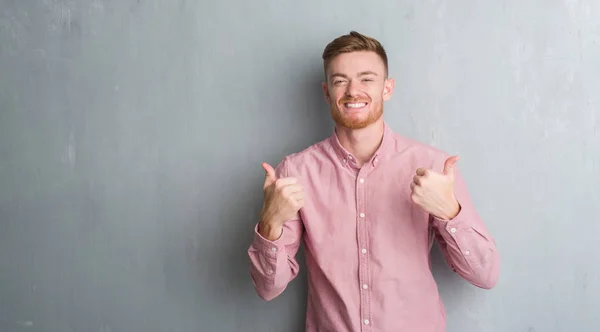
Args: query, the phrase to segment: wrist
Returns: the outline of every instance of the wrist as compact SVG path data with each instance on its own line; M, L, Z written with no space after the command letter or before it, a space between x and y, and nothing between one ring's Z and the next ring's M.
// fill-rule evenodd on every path
M272 222L266 221L261 221L259 224L258 231L261 236L266 239L270 241L274 241L280 238L282 234L284 228L279 225Z
M461 209L461 207L457 200L454 200L452 204L450 204L444 216L443 215L443 219L450 220L454 219L459 213Z

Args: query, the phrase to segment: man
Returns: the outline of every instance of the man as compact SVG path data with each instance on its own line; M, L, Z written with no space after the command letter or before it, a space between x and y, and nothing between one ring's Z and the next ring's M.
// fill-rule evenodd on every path
M299 267L295 257L302 239L305 246L308 280L307 331L375 331L440 332L446 329L445 309L431 272L430 251L433 240L437 239L450 267L473 285L490 290L496 283L499 273L499 259L494 240L477 214L456 164L458 157L447 155L437 149L395 134L383 119L383 103L391 98L395 81L389 77L386 52L377 40L355 32L334 39L325 49L323 55L326 79L323 89L336 125L331 137L300 152L288 156L274 169L265 162L264 202L260 220L255 227L254 240L248 251L250 259L250 273L258 295L266 300L271 300L283 292L289 282L297 276Z

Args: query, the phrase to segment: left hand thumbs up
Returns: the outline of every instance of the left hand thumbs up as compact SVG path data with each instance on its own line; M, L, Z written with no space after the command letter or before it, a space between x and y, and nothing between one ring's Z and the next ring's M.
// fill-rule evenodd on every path
M453 218L458 214L460 207L454 195L454 177L455 165L460 158L457 156L453 156L446 159L442 172L438 173L429 169L421 168L417 169L413 181L410 186L412 192L410 197L414 203L428 213L433 215L441 219L448 220Z
M454 178L454 168L456 163L457 163L460 158L457 156L454 156L447 158L444 164L444 168L442 172L445 175L449 177L453 180Z

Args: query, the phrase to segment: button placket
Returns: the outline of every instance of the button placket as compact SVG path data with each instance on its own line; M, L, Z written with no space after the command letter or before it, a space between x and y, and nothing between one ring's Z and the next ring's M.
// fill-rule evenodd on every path
M366 177L365 177L368 167L363 167L358 173L356 180L356 200L357 222L357 242L359 250L359 281L358 279L360 290L360 314L365 328L370 327L370 307L369 274L369 255L367 255L368 239L367 233L369 220L369 214L366 208Z

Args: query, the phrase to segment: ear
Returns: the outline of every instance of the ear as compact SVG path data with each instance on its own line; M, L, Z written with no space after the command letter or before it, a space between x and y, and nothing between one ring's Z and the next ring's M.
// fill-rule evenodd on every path
M386 101L390 100L393 94L393 92L395 85L395 80L392 78L390 78L385 80L384 85L383 96L383 100Z
M326 100L329 105L330 101L330 95L327 87L327 83L326 82L322 82L322 88L325 95Z

